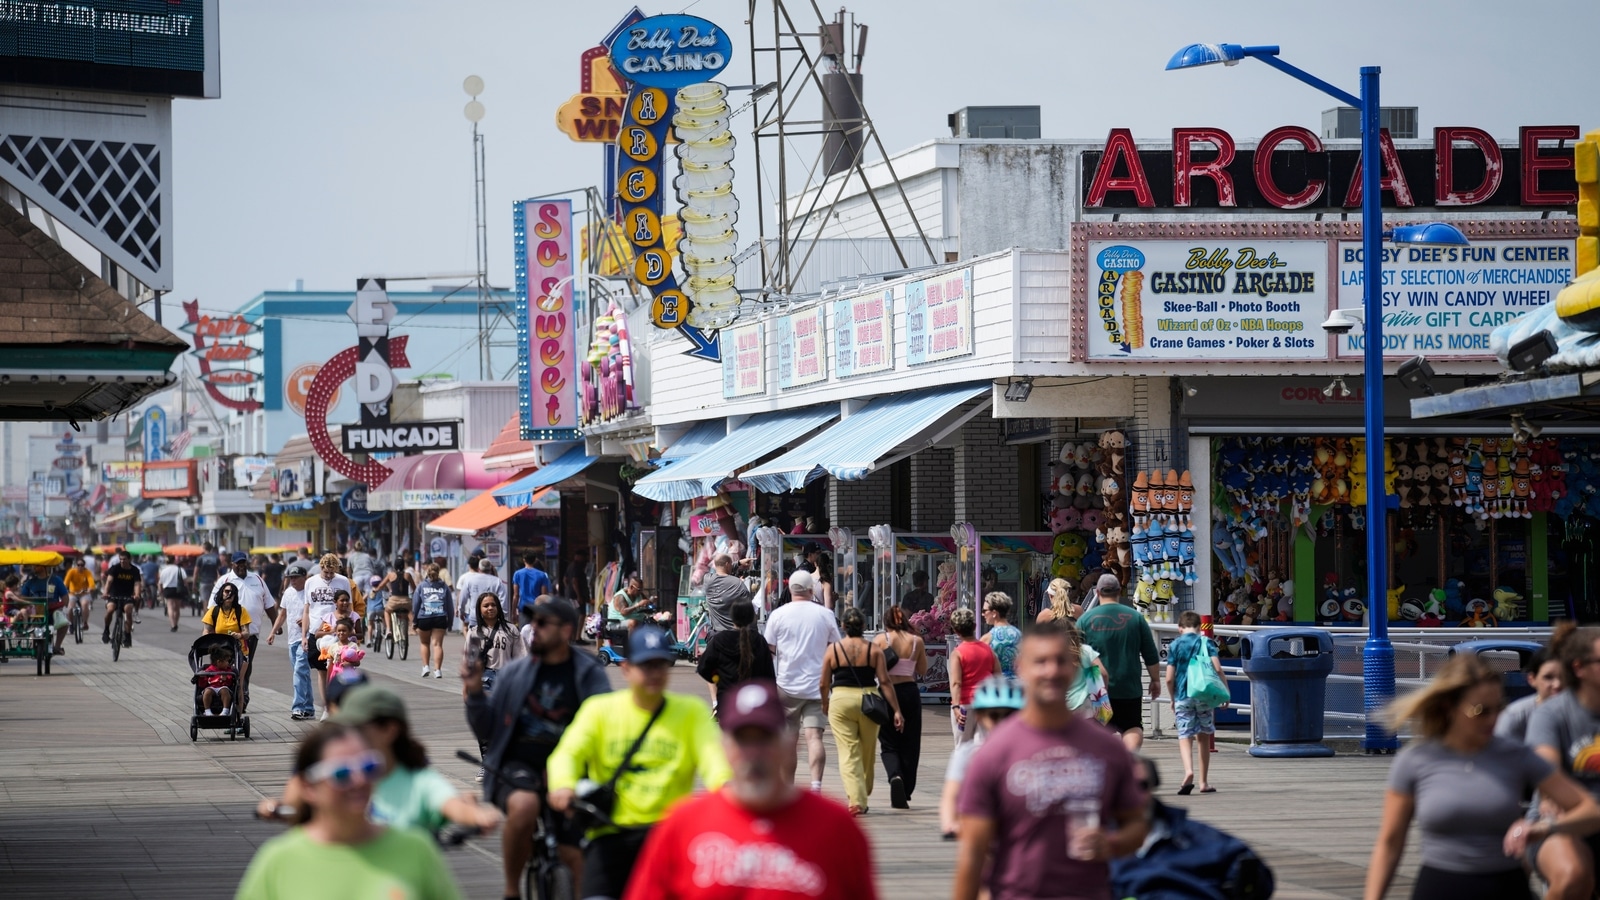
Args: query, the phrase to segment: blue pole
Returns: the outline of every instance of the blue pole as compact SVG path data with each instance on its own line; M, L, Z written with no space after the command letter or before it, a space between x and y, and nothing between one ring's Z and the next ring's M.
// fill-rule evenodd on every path
M1369 632L1363 655L1365 734L1361 747L1368 753L1393 752L1399 748L1398 738L1383 727L1379 714L1395 695L1394 651L1388 635L1386 494L1384 477L1383 302L1381 273L1383 235L1381 184L1379 66L1361 68L1362 164L1362 226L1364 298L1364 372L1366 448L1369 479L1367 506L1367 605Z

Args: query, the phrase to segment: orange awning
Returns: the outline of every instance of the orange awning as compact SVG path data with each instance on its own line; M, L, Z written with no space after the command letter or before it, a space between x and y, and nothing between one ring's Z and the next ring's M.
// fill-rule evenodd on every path
M534 469L527 469L439 517L426 525L427 530L449 534L470 535L496 526L525 511L528 506L506 507L497 504L492 491L533 473ZM535 494L535 503L546 492Z

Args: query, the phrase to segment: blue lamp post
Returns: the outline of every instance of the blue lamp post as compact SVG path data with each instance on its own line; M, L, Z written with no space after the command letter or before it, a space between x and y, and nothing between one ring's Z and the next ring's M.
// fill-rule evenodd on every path
M1456 228L1444 223L1401 226L1386 234L1383 229L1381 193L1379 66L1362 66L1359 98L1278 58L1279 46L1244 46L1236 44L1192 44L1176 52L1165 68L1172 70L1220 63L1231 66L1246 58L1254 58L1353 107L1361 114L1362 233L1364 301L1359 317L1364 320L1364 364L1366 449L1369 473L1384 473L1383 308L1381 270L1381 244L1386 237L1396 243L1415 245L1465 245L1468 239ZM1367 601L1369 633L1363 652L1364 708L1367 720L1362 747L1368 753L1394 752L1399 740L1382 727L1378 713L1395 694L1394 650L1387 629L1387 496L1381 475L1369 484L1367 507Z

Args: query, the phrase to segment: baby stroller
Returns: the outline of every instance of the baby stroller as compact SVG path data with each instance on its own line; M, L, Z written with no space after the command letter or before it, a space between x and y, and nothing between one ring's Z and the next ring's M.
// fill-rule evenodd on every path
M227 729L231 741L241 736L250 739L250 719L245 713L248 703L248 670L239 673L244 657L241 642L234 635L220 634L205 634L197 638L191 646L188 659L192 675L194 713L191 718L190 729L191 741L197 741L199 729ZM216 714L202 706L202 698L207 678L220 677L226 679L215 687L228 687L233 697L230 714L226 716ZM210 662L212 651L220 646L233 650L235 672L228 677L202 672Z

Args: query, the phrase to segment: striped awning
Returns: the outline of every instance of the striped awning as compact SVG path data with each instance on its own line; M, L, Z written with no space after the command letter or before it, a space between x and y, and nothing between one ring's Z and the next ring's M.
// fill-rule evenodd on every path
M738 475L740 469L781 448L797 441L836 418L839 411L834 403L753 416L710 446L681 461L639 480L633 487L634 493L656 501L684 501L713 495L719 484Z
M531 474L492 491L496 503L503 507L526 507L533 504L536 492L579 475L599 458L586 455L584 445L579 444L548 465L541 467Z
M962 415L950 416L958 407L989 394L991 387L988 382L960 384L875 398L860 410L829 427L805 443L741 476L741 480L767 493L781 493L798 489L827 474L844 481L864 480L872 471L932 445L986 407L987 403L979 403Z

